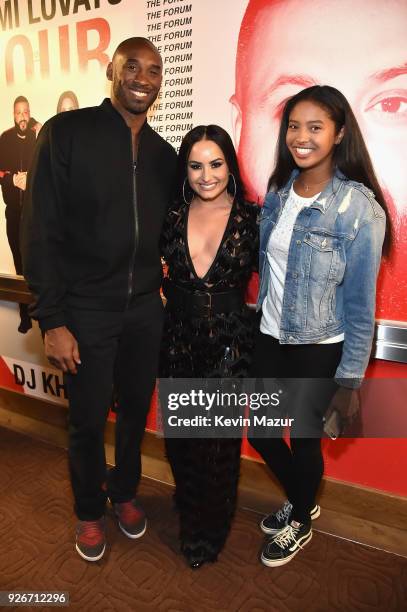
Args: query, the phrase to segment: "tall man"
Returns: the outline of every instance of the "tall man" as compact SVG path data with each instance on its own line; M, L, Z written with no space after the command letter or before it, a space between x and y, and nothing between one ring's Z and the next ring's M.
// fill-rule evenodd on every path
M156 375L162 324L162 305L159 293L162 275L159 250L159 237L174 178L176 156L174 151L146 122L146 112L158 95L162 78L162 60L154 45L144 38L130 38L119 45L106 72L111 84L111 99L105 99L100 106L59 114L46 123L41 132L28 185L27 200L23 215L22 245L25 277L36 298L32 313L37 318L44 333L45 351L50 362L65 371L70 407L69 463L78 524L75 549L88 561L100 560L105 550L104 514L107 496L112 503L121 529L130 539L140 537L146 530L146 518L134 499L141 472L140 447ZM106 475L104 444L105 422L114 386L117 400L115 467Z
M29 129L30 111L28 100L23 96L18 96L14 102L14 126L2 134L0 138L0 177L3 199L6 206L6 229L8 241L12 254L16 273L20 275L23 273L19 241L20 223L22 206L26 183L27 171L32 159L35 146L35 132ZM32 326L27 304L20 304L20 324L18 330L22 333L26 333Z

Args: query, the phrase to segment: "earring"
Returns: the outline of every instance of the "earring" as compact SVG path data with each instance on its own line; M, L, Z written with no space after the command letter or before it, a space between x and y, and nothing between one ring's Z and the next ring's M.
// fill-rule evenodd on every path
M183 183L182 192L184 201L187 205L191 205L190 204L193 198L193 196L192 195L191 201L188 202L186 198L185 191L186 184L187 180L187 178L186 176Z
M237 191L237 187L235 178L233 174L231 172L229 176L229 177L233 179L233 183L234 189L233 196L232 196L233 200L235 199ZM233 194L229 194L231 195Z

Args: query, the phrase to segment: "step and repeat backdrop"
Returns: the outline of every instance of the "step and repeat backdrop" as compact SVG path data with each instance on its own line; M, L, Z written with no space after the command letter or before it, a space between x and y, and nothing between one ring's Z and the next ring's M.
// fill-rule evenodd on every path
M405 48L405 25L407 21L407 0L0 0L0 178L3 196L0 200L0 274L13 275L20 271L18 257L18 215L11 212L17 200L21 203L24 195L25 177L34 141L43 123L54 114L100 103L110 92L104 71L117 45L126 38L137 35L148 37L159 48L164 64L162 89L148 116L153 128L178 150L184 133L197 124L218 123L230 132L236 145L249 199L261 202L272 167L279 122L284 102L298 91L312 84L334 85L346 95L357 117L389 204L393 223L394 246L391 258L383 264L380 276L376 318L393 321L407 322L407 174L405 170L405 143L407 135L407 68ZM25 392L49 397L54 401L65 401L62 379L44 363L39 332L36 325L25 334L18 334L19 313L17 304L0 303L0 324L1 386L12 386ZM13 184L14 191L10 196L10 168L18 147L22 166ZM25 133L25 148L20 145Z

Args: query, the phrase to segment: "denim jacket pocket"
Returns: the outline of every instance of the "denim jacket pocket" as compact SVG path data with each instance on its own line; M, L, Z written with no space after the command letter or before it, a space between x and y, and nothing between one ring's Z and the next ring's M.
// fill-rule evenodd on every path
M345 268L345 260L341 240L337 237L307 232L304 238L304 244L308 246L307 267L308 271L307 304L307 327L323 329L336 321L336 288L342 281Z
M324 252L330 252L340 249L340 241L337 237L329 236L323 234L313 233L306 233L303 241L319 251Z

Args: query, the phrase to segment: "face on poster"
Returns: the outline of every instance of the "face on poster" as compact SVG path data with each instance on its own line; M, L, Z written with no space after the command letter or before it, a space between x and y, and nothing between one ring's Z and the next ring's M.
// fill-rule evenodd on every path
M405 156L404 148L407 131L407 72L405 34L407 19L407 2L403 0L250 0L241 26L236 61L236 91L233 97L235 137L244 178L252 199L262 201L274 163L275 146L283 107L288 98L304 88L316 84L331 85L343 92L352 106L363 134L377 174L384 191L393 223L394 242L391 260L384 263L379 284L378 315L384 318L405 320L407 316L407 237L407 175L403 168Z

